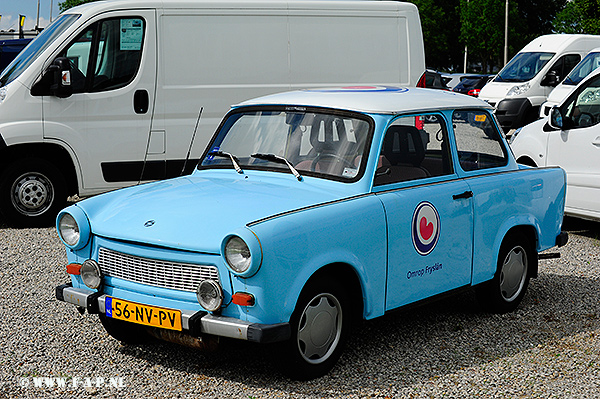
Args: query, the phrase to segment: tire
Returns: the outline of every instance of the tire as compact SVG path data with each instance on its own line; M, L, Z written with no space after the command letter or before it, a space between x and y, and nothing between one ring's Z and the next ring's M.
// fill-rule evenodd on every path
M104 328L108 334L117 340L125 344L133 345L147 343L151 341L151 338L143 326L133 323L108 317L100 312L99 318Z
M45 160L36 158L26 158L7 165L0 178L0 209L7 223L19 227L26 227L49 226L54 225L56 215L65 206L67 198L66 182L62 173L51 163Z
M290 321L292 332L292 337L285 345L286 347L280 360L284 370L290 379L299 380L308 380L323 376L331 370L338 360L343 350L351 323L351 317L349 303L346 293L339 284L326 281L316 281L302 291Z
M477 293L480 301L488 310L494 313L507 313L515 310L522 300L526 292L532 272L535 266L535 262L537 254L531 241L523 233L515 233L505 238L500 248L497 264L497 270L492 280L478 287Z

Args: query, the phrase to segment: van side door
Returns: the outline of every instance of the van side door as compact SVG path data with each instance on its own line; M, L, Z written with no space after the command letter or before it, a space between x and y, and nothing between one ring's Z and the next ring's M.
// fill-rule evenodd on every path
M137 183L140 179L147 156L147 149L154 153L155 159L164 161L164 134L150 134L151 129L156 81L156 19L154 10L128 10L104 13L93 18L47 61L48 66L59 57L68 59L72 95L62 99L47 92L43 99L44 139L48 141L61 141L71 148L78 163L79 186L84 195L90 194Z
M600 74L583 83L561 106L562 113L568 121L568 129L562 130L555 130L548 132L547 165L557 165L563 168L567 174L567 190L566 207L567 211L574 210L578 214L593 212L600 214L600 150Z

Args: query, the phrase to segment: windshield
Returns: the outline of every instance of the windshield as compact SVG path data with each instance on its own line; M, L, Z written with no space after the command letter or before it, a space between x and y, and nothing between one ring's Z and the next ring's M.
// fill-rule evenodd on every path
M568 85L572 85L574 86L580 83L583 79L600 66L600 52L594 52L586 55L582 60L571 72L564 81L563 84Z
M200 164L198 169L219 168L236 168L238 164L240 173L245 169L275 170L294 174L294 169L301 175L308 175L344 181L357 180L362 172L373 124L362 115L322 110L293 109L292 110L280 109L256 110L234 113L227 118Z
M526 52L524 53L519 53L502 69L494 80L497 82L525 82L530 80L535 77L554 55L554 53L536 52Z
M61 34L76 20L81 16L77 14L63 14L56 19L53 23L43 30L41 34L34 39L2 72L0 76L0 87L4 86L18 77L32 62L36 60L39 55Z

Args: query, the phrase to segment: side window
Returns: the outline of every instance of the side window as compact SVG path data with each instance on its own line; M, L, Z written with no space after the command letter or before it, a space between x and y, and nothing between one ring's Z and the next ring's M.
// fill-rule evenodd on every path
M438 115L418 115L420 116L401 117L397 119L388 128L385 135L379 158L378 165L375 176L374 185L381 185L445 175L453 173L448 142L447 131L442 117Z
M133 80L140 64L144 34L144 20L139 17L106 19L93 24L62 52L60 56L69 58L71 66L71 80L74 93L106 91L123 87Z
M558 59L550 69L549 72L554 72L559 80L563 80L573 68L581 59L580 55L576 54L567 54Z
M600 75L590 80L572 99L571 99L563 105L563 114L572 120L573 124L573 127L586 127L594 125L600 122Z
M478 170L503 166L507 165L508 161L506 150L500 138L500 134L492 121L492 119L488 113L480 110L460 110L453 113L453 124L460 165L464 171Z

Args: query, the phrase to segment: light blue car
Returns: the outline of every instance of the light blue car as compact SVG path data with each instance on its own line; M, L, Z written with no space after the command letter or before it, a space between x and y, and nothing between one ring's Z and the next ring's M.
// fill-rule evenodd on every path
M87 199L63 210L57 217L58 232L67 249L70 283L56 287L56 298L98 315L108 334L126 343L136 343L150 336L198 347L212 346L220 336L264 343L281 341L283 365L292 378L309 379L328 373L339 357L353 321L378 317L391 310L473 287L485 307L494 313L515 310L525 294L530 278L538 276L538 251L565 244L568 236L561 232L565 195L565 173L558 167L533 169L518 166L489 107L484 101L458 94L425 89L366 86L290 92L255 99L236 106L226 115L194 172L188 176L128 188Z

